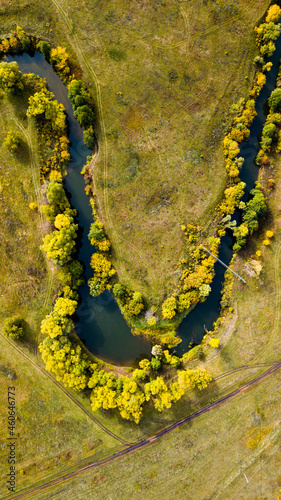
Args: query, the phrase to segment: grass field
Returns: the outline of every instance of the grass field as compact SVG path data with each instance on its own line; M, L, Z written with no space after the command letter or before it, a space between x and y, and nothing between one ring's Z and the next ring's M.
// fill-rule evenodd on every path
M221 500L239 499L256 500L261 499L266 500L277 499L281 487L280 464L280 390L281 374L277 373L249 392L174 432L161 441L112 464L82 475L72 480L67 487L67 482L32 497L36 499L59 498L95 499L104 500L119 498L130 499L154 498L198 500L216 499Z

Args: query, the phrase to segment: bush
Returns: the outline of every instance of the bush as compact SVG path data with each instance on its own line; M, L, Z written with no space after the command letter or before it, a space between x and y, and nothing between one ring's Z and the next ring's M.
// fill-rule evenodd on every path
M93 129L93 127L92 126L83 132L83 140L86 146L87 147L92 150L94 149L95 145L95 139Z
M121 303L122 304L126 300L127 296L127 291L125 287L121 284L118 283L113 286L113 293L117 300L118 299Z
M13 338L11 339L17 340L23 337L24 335L24 323L22 318L18 316L14 316L16 317L9 318L5 320L4 327L4 334L8 337Z
M99 221L95 221L95 222L91 224L90 229L90 233L89 231L88 237L91 242L92 238L94 240L101 241L105 238L105 234L103 228L103 223Z
M167 319L171 319L175 316L176 312L177 303L175 297L170 297L165 300L162 306L162 313L164 318Z
M50 58L51 47L49 43L45 41L40 41L39 44L39 49L42 53L43 54L45 59L49 62Z
M12 131L8 131L4 144L11 152L15 152L18 148L20 144L21 140L21 139L20 135L16 132Z
M112 60L118 61L125 60L126 56L125 52L118 50L114 48L108 50L109 54L109 55Z
M152 368L154 371L158 371L160 369L161 365L161 360L156 358L152 358L150 363Z
M220 347L219 346L220 340L217 338L211 338L208 343L209 343L211 347L216 348Z

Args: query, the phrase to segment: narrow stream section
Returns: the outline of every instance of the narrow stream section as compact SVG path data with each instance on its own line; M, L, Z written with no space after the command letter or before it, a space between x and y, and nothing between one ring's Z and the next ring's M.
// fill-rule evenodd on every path
M76 331L80 338L93 353L103 359L116 364L131 364L142 357L150 355L151 345L149 341L141 337L133 336L119 309L118 305L109 292L105 292L98 297L91 297L87 284L80 288L81 303L74 318ZM77 258L84 264L86 280L92 276L92 270L90 266L90 260L93 250L87 236L93 219L89 199L84 190L85 185L83 177L80 173L87 157L93 153L83 143L83 131L74 116L73 110L67 95L67 88L62 82L40 52L36 52L33 57L26 53L18 56L8 56L8 62L16 61L22 73L33 73L45 78L49 89L64 106L68 115L71 146L70 150L72 161L69 165L65 182L65 187L69 195L71 203L78 213L79 233L80 244ZM253 188L258 176L258 168L254 162L258 149L258 138L266 117L265 112L267 99L274 88L279 68L279 60L281 56L281 44L279 39L276 44L276 50L273 56L269 59L273 64L271 71L267 74L267 82L257 99L256 106L257 115L251 126L249 139L240 145L240 154L245 160L240 176L241 180L246 183L244 201L248 199L249 191ZM212 290L206 301L197 305L193 310L182 322L179 327L178 332L183 341L176 349L179 356L188 350L191 340L200 343L205 333L205 328L211 331L213 323L219 315L219 306L225 269L216 262L215 267L215 276L211 285ZM231 230L221 240L219 258L227 264L231 261L233 240Z

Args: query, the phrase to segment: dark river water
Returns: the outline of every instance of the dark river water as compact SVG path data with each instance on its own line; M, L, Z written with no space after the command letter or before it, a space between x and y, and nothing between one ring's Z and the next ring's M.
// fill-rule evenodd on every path
M133 336L119 309L118 305L109 292L105 292L98 297L91 297L87 283L79 290L81 301L74 318L76 332L89 349L96 355L115 364L131 364L141 358L150 354L151 346L149 341L141 337ZM34 73L46 79L49 90L53 92L57 100L63 104L68 115L70 135L72 162L69 164L65 184L72 206L78 211L79 235L79 248L78 259L85 265L85 275L88 280L93 274L90 265L90 258L94 250L87 237L92 220L92 213L88 198L84 190L85 185L81 170L86 161L87 156L93 153L82 143L83 131L74 116L72 107L67 96L67 89L40 52L36 52L34 58L26 53L18 56L8 56L7 61L16 60L22 73ZM258 138L266 117L267 105L267 99L274 88L279 67L279 60L281 56L281 44L279 40L275 54L268 60L273 62L273 67L267 75L267 82L257 99L256 106L257 115L252 123L249 140L240 144L240 154L245 160L240 175L241 180L247 184L243 201L248 199L249 191L253 188L258 176L258 167L253 162L258 150ZM177 354L181 355L188 350L191 341L200 342L205 334L205 328L211 331L213 323L219 315L219 306L225 269L216 262L215 267L215 276L211 285L212 290L206 301L197 305L187 317L183 320L178 329L182 342L176 349ZM222 238L219 254L219 258L227 264L231 261L233 240L230 231Z

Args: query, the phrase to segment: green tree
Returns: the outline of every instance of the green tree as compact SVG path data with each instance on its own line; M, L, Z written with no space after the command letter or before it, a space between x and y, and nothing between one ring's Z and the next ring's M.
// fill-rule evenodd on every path
M46 366L46 370L54 373L57 380L62 382L66 386L78 391L86 388L89 378L89 373L90 363L86 354L83 353L81 347L71 342L67 336L63 335L56 338L51 338L49 335L39 346L39 350L41 353Z
M270 109L274 110L275 109L281 109L281 89L275 89L271 94L268 100L268 102Z
M85 144L89 149L93 150L95 146L95 139L93 129L93 127L92 126L83 132L83 140Z
M90 95L89 94L86 90L84 84L81 80L77 80L75 79L71 81L71 82L68 86L68 97L75 111L77 107L80 107L88 103L90 99Z
M5 139L4 144L11 152L15 152L18 148L20 144L21 140L21 138L20 134L14 131L10 130L10 132L9 130Z
M127 295L127 291L125 286L119 283L116 283L113 287L113 293L117 300L118 299L122 304L126 301Z
M74 114L77 120L80 124L83 129L87 129L94 124L94 114L90 107L87 105L83 105L78 107L75 109Z
M62 183L54 181L52 181L48 184L47 191L47 199L50 204L57 204L60 210L64 210L68 208L70 208L70 204L66 196Z
M161 360L153 357L151 360L150 364L152 368L154 371L158 371L160 369L161 365Z
M102 241L105 237L105 233L103 228L103 224L98 221L95 222L90 225L90 231L88 235L89 240L91 241L92 239L95 240Z
M51 47L49 43L45 41L40 41L39 44L39 49L42 53L43 54L45 59L49 62L50 58Z

